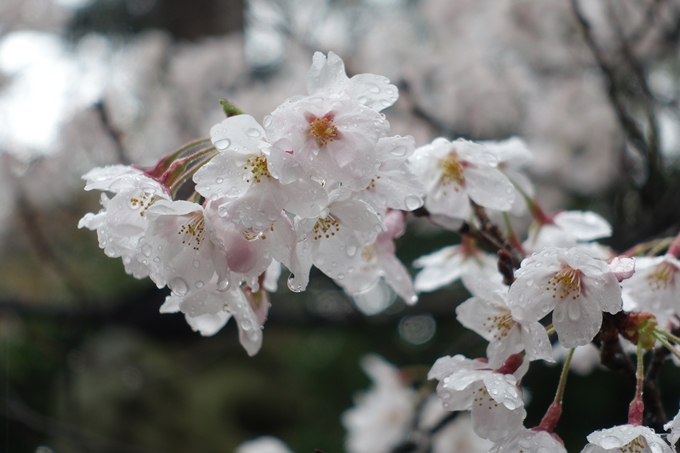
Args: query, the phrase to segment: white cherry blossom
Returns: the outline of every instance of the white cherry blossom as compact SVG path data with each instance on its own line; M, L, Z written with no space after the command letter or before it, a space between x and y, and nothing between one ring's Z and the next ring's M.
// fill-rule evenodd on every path
M484 207L504 211L510 210L514 197L514 186L496 167L498 160L482 145L460 139L451 142L443 138L437 138L430 144L417 148L410 160L413 171L427 187L427 195L425 206L429 212L465 220L471 213L470 200Z
M417 298L409 272L395 255L396 248L393 239L402 235L405 228L405 217L402 211L393 210L386 213L384 217L384 221L387 231L379 233L374 243L369 245L363 245L356 249L352 249L349 245L345 248L345 253L349 256L343 257L349 261L346 274L341 278L339 274L335 277L335 282L351 295L357 293L368 290L378 279L382 278L409 304L415 303Z
M673 319L675 315L680 314L680 261L668 254L660 257L640 257L635 259L635 272L631 278L622 282L625 305L626 311L645 311L654 314L662 325Z
M345 443L346 449L349 453L391 453L394 448L406 439L415 411L415 406L418 400L418 395L416 391L403 383L398 369L378 356L372 355L363 358L361 362L362 369L372 378L373 386L370 390L356 398L354 407L346 411L342 416L342 421L348 432Z
M138 259L149 267L151 279L160 287L167 285L180 297L195 289L199 290L208 283L216 272L221 280L225 278L228 272L224 251L219 244L213 241L215 230L213 224L206 214L202 206L188 201L157 201L147 212L149 226L144 236L140 241Z
M549 218L547 223L542 224L537 222L530 227L529 236L522 246L527 253L538 252L544 248L552 246L568 248L574 247L582 248L583 243L611 236L612 229L610 224L598 214L590 211L562 211ZM600 256L599 252L595 250L596 256ZM581 250L593 256L587 250Z
M324 189L317 183L308 178L295 159L285 151L269 144L264 130L250 115L237 115L226 119L211 129L211 140L220 153L198 170L194 176L197 191L209 200L222 199L219 209L222 216L226 216L243 229L251 229L258 232L265 230L277 217L283 208L304 217L317 216L329 201ZM283 176L285 184L280 181Z
M334 188L340 185L353 190L363 190L370 182L379 166L376 148L379 139L386 136L390 125L378 111L394 102L397 96L396 87L391 86L385 78L369 75L357 76L347 80L342 62L336 55L330 53L328 60L320 53L316 53L308 77L308 96L299 96L288 99L263 121L268 137L275 142L282 139L289 140L294 157L310 174Z
M139 240L144 234L149 224L147 211L156 202L170 200L170 196L162 185L155 180L143 174L141 170L121 165L95 168L82 177L86 180L85 190L101 190L116 193L110 200L106 194L102 193L100 202L104 208L98 214L88 213L79 222L78 227L97 231L100 246L109 257L121 257L127 273L137 278L143 278L149 275L148 266L135 259L139 249Z
M398 97L398 91L396 86L390 84L386 77L369 74L362 74L356 75L351 78L347 77L342 59L333 52L329 52L327 58L320 52L316 52L313 57L313 62L307 77L307 89L309 95L340 95L344 93L361 104L378 112L394 104Z
M536 360L540 359L552 361L552 347L544 327L538 321L521 323L512 317L510 309L507 305L507 295L508 289L505 285L487 280L481 277L473 275L463 276L463 282L473 297L459 305L456 309L458 321L466 327L478 333L488 341L487 354L490 366L499 367L512 355L524 351L528 360Z
M167 297L160 309L161 313L175 313L180 311L185 314L185 318L194 331L198 331L205 336L210 336L216 333L233 317L238 325L240 342L250 356L256 355L262 344L262 336L261 323L248 300L243 289L235 285L226 291L218 291L216 275L209 283L200 289L194 290L182 296L173 293Z
M554 435L545 431L537 431L523 428L505 439L500 440L489 452L490 453L567 453L563 443Z
M532 161L533 157L526 144L520 137L512 137L502 141L486 141L480 142L498 161L497 168L503 172L513 184L515 194L510 213L517 216L522 215L527 211L527 204L524 196L533 198L535 193L533 185L529 179L522 171Z
M380 165L375 176L371 180L366 189L358 193L357 197L366 201L372 205L377 212L385 208L396 209L404 211L412 211L422 206L423 202L422 198L426 191L424 186L418 178L412 172L407 159L414 153L414 138L409 136L404 137L395 136L380 139L377 144L377 154Z
M636 426L628 424L593 432L587 438L589 443L582 449L582 453L618 453L623 451L633 453L673 453L674 450L657 434L651 428L644 426Z
M668 435L668 440L671 445L675 445L680 438L680 412L670 421L663 426L665 430L670 432Z
M482 438L498 441L510 435L521 428L526 413L517 379L514 375L499 373L490 368L490 364L477 360L470 360L461 355L443 357L437 360L428 374L428 379L436 379L440 381L437 387L437 393L442 402L445 410L450 411L471 410L474 432Z
M553 324L562 345L568 348L584 345L591 341L600 329L602 318L602 312L616 313L621 310L621 290L616 276L605 262L591 257L574 248L568 249L549 247L523 261L520 268L515 274L516 279L510 288L508 295L508 304L514 317L522 322L538 321L553 310Z
M417 292L431 292L456 281L464 275L479 275L496 282L502 282L502 276L498 270L498 258L479 249L473 241L463 238L462 243L458 245L445 247L428 255L423 256L414 261L413 266L423 269L416 275L414 286Z
M379 215L365 202L355 199L340 199L333 201L319 217L306 219L296 218L295 227L298 237L293 267L300 270L290 269L294 272L289 281L289 288L295 291L300 291L306 288L309 278L309 270L313 264L332 279L343 280L355 265L355 255L362 252L364 246L369 246L374 243L378 234L387 230ZM337 191L333 197L341 196Z

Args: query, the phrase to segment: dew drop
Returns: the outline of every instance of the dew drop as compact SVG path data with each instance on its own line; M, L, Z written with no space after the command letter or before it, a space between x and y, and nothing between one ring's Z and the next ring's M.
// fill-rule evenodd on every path
M142 245L141 250L144 256L149 257L151 254L153 250L152 246L150 244L146 243Z
M160 257L157 256L152 260L156 263L160 263L161 261Z
M201 288L204 286L204 282L199 280L200 281L195 282L195 284L196 288L200 289Z
M173 291L173 292L179 296L182 296L186 294L188 290L188 286L185 280L179 277L175 277L168 285Z
M357 251L357 247L353 245L348 245L346 249L346 252L349 257L353 257L356 253Z
M533 279L529 279L526 281L527 285L528 286L532 286L534 284L534 280Z
M295 278L294 274L290 274L287 281L288 287L291 291L298 293L302 291L301 285L295 282Z
M368 101L367 97L363 96L361 96L356 100L361 104L366 104Z
M219 140L218 140L214 143L215 147L219 150L225 150L229 147L231 143L229 139L221 139Z
M577 321L580 317L581 313L581 309L579 303L575 302L573 302L568 305L567 310L567 314L569 318L573 321Z
M376 94L380 93L380 88L375 84L370 82L366 84L367 87L370 92Z
M398 157L402 157L406 154L407 150L406 146L401 145L391 149L389 152L393 155Z
M404 199L404 203L407 209L410 211L417 209L421 206L422 206L423 202L421 198L417 196L413 195L409 195Z
M217 282L217 287L218 291L223 292L224 292L228 291L231 285L231 281L229 277L227 277Z
M195 268L199 268L201 263L200 262L199 260L194 260L193 263L193 265Z
M344 279L345 275L343 273L340 273L337 275L337 279L340 280Z
M251 137L256 138L260 137L261 135L260 131L254 128L251 128L246 131L247 135Z
M220 177L218 177L215 182L218 184L219 184L223 183L224 179Z
M272 121L272 117L270 116L268 116L264 118L263 123L264 127L268 127L271 126Z

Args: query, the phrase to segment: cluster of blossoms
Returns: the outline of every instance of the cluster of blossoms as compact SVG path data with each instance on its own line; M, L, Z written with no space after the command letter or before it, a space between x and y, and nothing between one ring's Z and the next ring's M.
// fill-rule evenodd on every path
M487 358L441 357L427 376L438 381L437 392L443 411L471 411L471 427L493 452L564 452L562 442L554 432L561 411L565 372L554 402L539 426L527 430L521 380L533 360L554 361L551 334L569 351L566 368L575 348L590 344L601 331L604 317L624 313L618 332L637 345L639 358L659 341L680 358L668 341L680 340L664 330L678 326L680 300L676 278L680 269L680 241L666 243L666 256L631 258L659 247L644 247L622 255L591 241L611 235L611 226L596 213L572 211L545 214L534 200L531 182L521 171L532 156L520 139L485 143L440 138L416 149L413 137L389 136L390 127L381 111L395 103L398 89L385 78L365 73L348 79L341 58L316 52L307 80L308 95L289 98L260 123L229 106L227 119L212 128L209 139L196 141L160 160L153 168L116 166L94 169L84 176L87 188L115 194L101 196L102 211L85 215L79 225L97 231L100 245L108 256L122 258L126 271L137 278L150 277L158 286L172 289L160 311L184 313L191 327L207 336L215 333L233 316L238 324L241 343L251 356L259 350L269 305L268 291L275 291L282 264L289 270L288 287L297 293L307 288L311 266L315 266L350 294L359 294L385 282L409 304L417 302L416 292L433 291L460 278L473 296L456 308L459 322L488 340ZM397 447L413 424L417 395L402 383L392 366L372 357L363 364L377 388L343 417L350 434L348 445L352 452L386 453ZM462 234L462 242L422 257L413 264L422 269L414 280L395 254L394 239L404 233L406 213L418 209L433 222ZM641 380L628 424L592 434L584 451L670 451L669 445L650 429L642 426ZM510 216L529 212L535 220L523 242L513 230ZM502 215L508 229L504 235L489 218ZM678 421L673 421L670 439L677 439ZM482 251L479 244L499 254Z

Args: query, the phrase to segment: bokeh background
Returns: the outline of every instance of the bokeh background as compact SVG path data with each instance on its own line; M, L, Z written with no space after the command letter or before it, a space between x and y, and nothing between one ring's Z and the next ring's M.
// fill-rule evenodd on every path
M80 216L99 209L98 194L84 192L81 175L94 167L117 163L153 164L158 157L195 138L207 136L210 127L224 118L218 100L225 97L259 120L289 96L305 93L305 78L314 51L334 51L344 59L349 75L367 72L388 76L400 89L400 100L386 113L394 134L413 135L420 146L438 136L496 141L516 135L523 137L535 156L529 171L545 209L591 209L610 220L616 233L607 243L620 252L643 240L677 234L680 211L678 160L680 153L680 1L671 0L440 0L1 0L0 5L0 341L2 362L0 448L8 452L232 452L241 442L266 434L281 437L295 452L342 452L345 432L339 418L369 381L358 366L361 356L374 351L422 381L433 361L445 354L483 355L486 344L455 321L455 307L468 296L460 283L426 295L413 308L389 296L375 306L359 306L317 271L306 293L292 294L284 286L274 296L261 353L250 359L240 347L233 322L209 339L193 333L181 316L157 313L168 291L126 275L119 260L110 260L98 249L95 233L75 228ZM570 375L563 418L557 429L570 451L579 451L588 432L624 422L634 389L618 374L596 368L586 376ZM407 265L420 255L460 241L456 235L414 218L398 243L400 256ZM553 397L560 369L535 364L523 383L531 396L526 426L536 425ZM661 373L664 403L671 417L678 409L680 373L669 364ZM526 229L530 219L517 218L517 228Z

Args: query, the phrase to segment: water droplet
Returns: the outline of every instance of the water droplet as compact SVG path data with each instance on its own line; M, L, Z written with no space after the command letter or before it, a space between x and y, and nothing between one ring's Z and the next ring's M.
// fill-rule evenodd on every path
M185 280L179 277L175 277L168 285L173 291L176 295L180 296L184 296L188 290L188 286Z
M224 180L223 178L219 177L218 177L215 182L218 184L221 184Z
M302 291L301 285L295 282L295 278L294 274L290 274L287 281L288 286L291 291L298 293Z
M570 303L567 308L567 314L569 318L573 321L577 321L580 318L581 312L580 304L578 302L574 301L574 302Z
M347 245L346 252L349 257L353 257L356 253L357 251L357 247L353 245Z
M204 286L204 282L199 280L200 281L195 282L195 284L196 288L200 289L201 288Z
M380 93L380 88L375 84L370 82L366 84L366 86L370 92L376 94Z
M340 273L337 275L337 279L340 280L344 279L345 275L343 273Z
M406 147L402 145L400 145L390 150L390 154L395 155L393 156L401 157L405 155L407 151Z
M199 268L201 263L200 262L199 260L194 260L193 263L193 265L195 268Z
M251 128L246 131L247 135L251 137L256 138L260 137L261 135L260 131L254 128Z
M225 150L229 147L231 143L229 139L221 139L214 142L215 147L219 150Z
M144 255L144 256L149 257L151 254L153 250L152 246L150 244L146 243L142 245L141 250Z
M367 97L363 96L361 96L356 100L361 104L366 104L368 101Z
M252 324L250 320L246 319L243 319L240 323L240 327L245 331L247 331L251 329L252 328Z
M409 211L411 211L417 209L422 206L423 202L421 198L417 196L413 195L409 195L405 198L404 203L406 207Z
M217 283L217 287L218 291L223 292L224 292L228 291L231 285L231 281L229 277L225 277L224 279L218 281Z
M152 260L156 263L160 263L161 261L160 257L158 256L157 256Z
M526 281L527 285L528 286L532 286L534 284L534 280L533 279L529 279Z
M263 123L264 127L268 127L270 126L272 122L272 117L270 116L268 116L264 118Z

